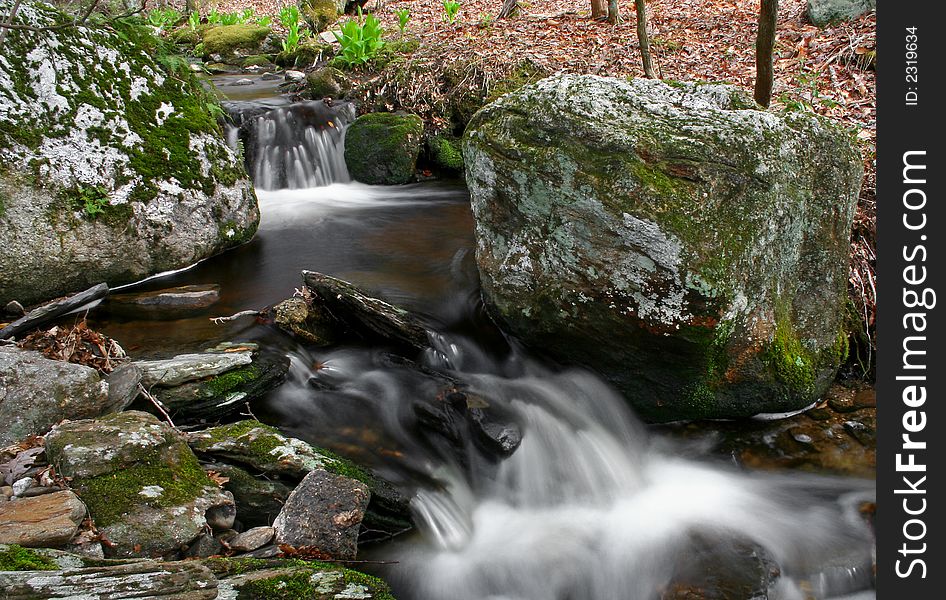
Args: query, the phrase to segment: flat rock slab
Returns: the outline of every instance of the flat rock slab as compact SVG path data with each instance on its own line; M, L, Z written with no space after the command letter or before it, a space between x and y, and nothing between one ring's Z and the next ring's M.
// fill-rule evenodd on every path
M218 597L217 580L208 568L196 562L160 563L149 561L119 565L78 568L61 571L38 571L0 572L0 589L7 600L51 598L81 598L85 600L99 600L125 598L148 598L168 600L210 600Z
M231 549L238 552L250 552L258 549L269 543L275 537L275 531L273 527L255 527L240 534L229 543Z
M16 544L28 547L60 546L67 543L73 538L86 514L86 507L73 492L68 490L0 503L0 544Z
M139 361L135 363L142 371L142 384L147 387L153 385L169 387L217 375L238 367L249 365L252 361L252 352L217 353L200 353L179 355L168 359L145 361Z
M814 25L821 27L840 22L854 19L872 10L876 10L876 0L808 0L806 10L807 17Z
M92 418L118 410L122 407L113 405L109 397L107 384L102 381L97 371L85 366L48 359L36 352L23 350L15 347L0 347L0 424L0 448L31 435L44 433L55 424L63 419L75 419Z
M209 307L219 301L220 293L220 286L215 284L204 284L183 286L148 292L112 295L108 300L108 308L111 313L122 314L144 315L153 318L162 318L173 319L192 314Z
M346 477L322 471L313 471L307 475L291 494L282 510L274 522L277 542L295 547L307 547L316 549L336 559L354 559L357 553L358 534L370 497L370 492L365 484Z

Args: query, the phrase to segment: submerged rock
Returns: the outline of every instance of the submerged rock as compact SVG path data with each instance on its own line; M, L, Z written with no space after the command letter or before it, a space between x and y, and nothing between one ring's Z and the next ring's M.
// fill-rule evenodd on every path
M862 174L861 160L848 135L826 120L808 113L776 114L761 110L735 88L721 85L675 84L639 79L630 82L591 76L557 75L507 95L477 113L464 136L464 156L476 222L477 260L487 307L503 326L528 344L562 361L590 366L617 386L645 419L660 421L702 417L732 417L797 409L810 403L826 390L847 350L843 324L850 228Z
M369 113L357 118L347 129L345 141L345 160L352 178L362 183L391 185L407 183L412 179L420 149L423 132L423 121L416 115L385 113Z
M108 298L107 307L111 313L142 317L162 319L177 319L192 315L216 303L219 299L220 286L215 284L189 285L147 292L123 294L113 294Z
M110 398L109 387L101 378L97 371L85 366L45 358L37 352L22 350L15 347L0 347L0 424L0 448L29 436L41 434L63 419L76 419L93 418L123 409L129 403L127 398Z
M208 525L205 514L209 509L233 504L232 497L216 487L201 468L194 454L177 432L147 413L130 411L95 420L67 421L54 428L46 437L46 448L50 463L59 466L60 475L72 478L71 485L88 507L97 527L111 543L110 552L117 556L161 556L173 553L198 536Z
M277 542L298 548L302 547L315 549L333 559L354 559L357 553L357 544L360 526L365 514L370 497L370 493L366 485L350 478L321 471L311 471L293 491L273 525Z
M0 161L5 167L0 177L0 304L14 298L26 305L104 281L112 285L134 281L158 272L181 268L250 239L260 220L255 195L238 155L226 145L210 105L215 104L186 65L172 71L159 60L158 40L142 26L121 20L41 31L8 30L0 57ZM29 0L21 4L17 14L19 24L45 28L71 18L44 4ZM0 0L0 12L6 14L13 2Z

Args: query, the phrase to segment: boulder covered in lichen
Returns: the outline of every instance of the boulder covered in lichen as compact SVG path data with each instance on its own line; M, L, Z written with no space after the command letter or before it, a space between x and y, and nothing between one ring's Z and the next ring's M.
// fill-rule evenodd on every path
M0 247L0 301L16 299L25 304L89 287L92 283L124 284L158 272L180 268L248 240L255 232L259 217L256 198L239 157L226 145L215 118L216 101L204 91L183 59L173 56L148 28L122 19L43 31L8 30L0 55ZM17 23L44 28L69 18L53 8L30 0L19 5ZM0 13L7 14L13 1L0 0Z
M779 114L761 110L732 86L618 80L591 76L557 75L510 93L477 113L465 134L463 152L476 222L477 260L487 307L503 326L528 344L564 361L592 367L612 381L647 420L740 416L801 408L827 389L847 349L843 325L850 226L862 175L862 164L849 136L827 120L808 113Z
M391 185L407 183L413 178L423 134L423 123L420 117L415 115L388 113L370 113L358 117L347 129L345 141L345 161L352 178L362 183Z
M233 505L233 498L214 484L201 467L196 457L178 432L147 413L129 411L94 420L66 421L54 428L46 437L46 451L50 463L57 465L58 474L71 479L70 485L86 505L97 528L109 541L109 552L116 556L161 556L172 555L203 532L208 525L205 514L211 509Z

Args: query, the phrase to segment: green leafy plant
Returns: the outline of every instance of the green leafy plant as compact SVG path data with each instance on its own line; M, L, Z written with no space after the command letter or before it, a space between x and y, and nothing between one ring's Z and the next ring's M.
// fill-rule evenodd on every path
M196 31L200 24L201 17L198 11L194 11L189 14L188 19L188 25L191 30Z
M208 12L207 19L208 24L216 26L222 24L222 15L215 9L217 8L213 8Z
M460 7L460 2L453 0L444 0L443 5L445 11L443 17L444 22L452 25L456 23L458 19L458 15Z
M280 11L279 18L280 22L287 30L287 34L281 45L284 52L292 52L297 49L303 37L300 31L299 10L297 5L290 5L283 7Z
M410 19L410 10L407 8L403 8L395 10L395 14L398 20L398 25L400 36L403 37L405 29Z
M342 47L337 59L347 66L364 64L376 56L384 45L382 38L383 30L379 19L371 14L363 16L359 7L357 19L350 19L340 26L340 32L333 32Z
M261 16L257 16L254 20L257 25L261 27L270 27L272 21L272 17L268 15L263 15Z
M481 12L479 16L479 20L477 26L481 29L487 29L491 27L494 19L492 15L488 13Z
M164 9L152 9L147 15L147 20L150 25L159 29L165 29L168 25L172 26L181 20L182 14L180 11L170 8Z
M105 207L109 204L107 196L108 191L103 186L92 186L79 189L79 201L87 218L94 219L105 212Z

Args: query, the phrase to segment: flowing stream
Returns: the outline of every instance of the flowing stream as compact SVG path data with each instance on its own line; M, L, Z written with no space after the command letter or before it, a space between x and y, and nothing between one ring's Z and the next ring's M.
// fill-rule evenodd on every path
M258 186L263 222L252 243L183 272L137 286L142 290L194 283L219 283L222 300L199 317L170 322L108 320L98 325L140 356L212 346L219 340L256 340L283 348L292 361L289 379L253 411L293 435L323 444L368 465L412 495L417 531L373 548L369 557L398 562L378 569L402 600L648 600L701 588L712 598L872 598L872 533L857 508L874 497L874 482L797 473L768 474L741 470L701 448L656 436L634 417L624 400L593 374L547 364L502 335L483 314L472 254L473 238L467 191L458 184L433 183L386 187L349 183L341 153L348 112L311 107L274 107L275 112L244 112L258 134L243 139ZM411 363L394 361L383 349L357 346L312 351L249 319L215 326L206 317L271 305L301 286L300 270L309 268L348 280L421 315L430 328L431 350ZM521 444L505 459L487 451L465 429L450 440L424 430L421 416L446 382L459 385L491 415L521 432Z

